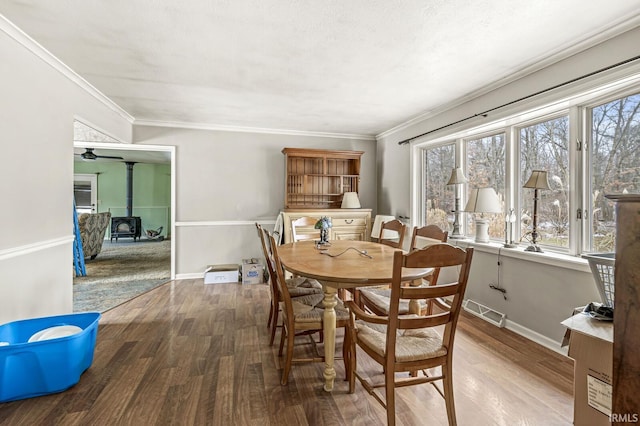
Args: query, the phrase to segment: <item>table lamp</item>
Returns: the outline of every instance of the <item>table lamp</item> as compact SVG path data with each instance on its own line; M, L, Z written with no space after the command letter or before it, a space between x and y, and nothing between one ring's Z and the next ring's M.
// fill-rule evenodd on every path
M534 189L533 225L531 234L532 238L531 245L526 248L525 251L542 252L541 248L537 244L537 213L538 191L541 189L550 189L548 180L547 171L533 170L531 175L527 182L523 186L523 188L530 188Z
M341 208L354 209L361 208L361 204L360 203L357 192L345 192L343 196L341 207Z
M479 213L480 217L476 216L475 221L476 233L475 242L480 243L486 243L490 242L488 231L489 221L483 217L485 213L497 213L501 212L501 205L497 195L493 188L477 188L471 190L469 198L464 211L474 213Z
M460 231L460 225L459 218L461 210L460 209L460 199L459 188L457 185L466 183L467 181L461 168L453 168L450 178L446 185L454 185L455 202L454 207L454 216L453 229L452 233L448 238L464 238Z

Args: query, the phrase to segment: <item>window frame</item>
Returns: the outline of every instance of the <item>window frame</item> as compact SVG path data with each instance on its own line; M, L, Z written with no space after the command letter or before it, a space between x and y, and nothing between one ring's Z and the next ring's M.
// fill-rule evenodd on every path
M640 84L627 87L619 88L592 98L587 102L583 103L580 113L580 118L582 122L583 141L582 158L583 169L581 171L581 184L583 199L581 208L584 220L582 221L581 238L578 251L580 253L588 253L593 252L591 248L593 244L592 221L590 214L591 206L593 202L592 197L591 185L593 178L591 149L593 145L593 109L603 105L629 96L640 95Z
M508 145L509 141L508 134L508 128L500 128L475 135L470 135L460 139L461 147L463 153L460 164L466 177L469 178L467 148L467 144L471 141L475 141L486 138L502 135L504 140L505 158L504 160L506 169L505 172L505 178L504 199L505 209L508 205L507 198L507 192L509 192L508 181L508 171L509 169L507 165L508 151ZM464 197L461 197L461 208L464 209L468 195L473 188L468 183L463 185L462 184ZM461 219L461 223L465 225L461 229L461 234L467 238L472 238L473 236L469 230L468 220ZM495 238L490 235L490 240L495 242L498 241L502 241L502 238ZM500 193L494 188L499 197ZM505 214L504 210L501 214Z
M575 259L588 250L592 236L588 189L591 181L590 163L591 129L592 108L620 98L640 93L640 66L616 70L574 87L559 89L538 99L524 101L506 108L502 113L498 112L487 121L486 115L479 115L468 121L443 128L431 134L417 138L411 142L411 157L420 158L423 165L425 158L419 153L424 149L451 143L455 145L456 167L462 167L467 176L466 165L465 140L481 138L503 132L505 139L505 208L515 208L518 222L520 219L519 177L520 173L520 129L529 125L568 115L568 139L569 195L569 218L568 247L544 246L546 253L542 256L515 249L514 256L528 258L534 257L547 264L549 257L562 258L561 264L569 259ZM423 226L425 201L421 195L425 170L413 162L411 183L412 193L410 200L414 225ZM466 202L468 190L465 185L461 185L461 205ZM497 247L494 239L491 243L478 245L492 251ZM461 219L461 233L467 235L466 220ZM521 236L517 228L514 241L519 242ZM518 249L523 249L526 242L521 242ZM422 205L420 213L415 209Z
M511 174L508 170L504 173L512 175L514 187L512 189L514 195L516 218L516 223L521 223L521 214L523 207L523 201L519 194L523 194L520 179L522 174L521 163L522 153L520 148L521 140L521 130L535 125L565 117L568 119L568 134L567 138L568 152L567 165L569 169L569 181L566 185L570 188L579 188L576 186L572 186L571 182L574 169L572 159L574 155L575 146L571 142L574 136L572 133L571 108L560 110L546 114L535 119L531 119L514 126L513 127L515 138L514 136L513 149L516 156L516 160L511 169ZM566 254L574 253L571 246L572 242L571 236L573 227L577 226L572 219L575 215L573 213L575 209L572 198L574 192L580 191L570 190L568 200L569 204L568 211L569 215L568 232L568 243L567 247L551 245L538 242L538 244L543 250ZM520 231L521 227L517 226L516 229L519 245L522 236Z

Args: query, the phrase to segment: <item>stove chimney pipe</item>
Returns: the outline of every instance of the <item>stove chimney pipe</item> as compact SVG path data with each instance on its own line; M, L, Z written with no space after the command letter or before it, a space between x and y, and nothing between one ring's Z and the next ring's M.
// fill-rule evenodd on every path
M126 217L133 217L132 209L133 211L133 167L136 162L125 162L127 168L126 179Z

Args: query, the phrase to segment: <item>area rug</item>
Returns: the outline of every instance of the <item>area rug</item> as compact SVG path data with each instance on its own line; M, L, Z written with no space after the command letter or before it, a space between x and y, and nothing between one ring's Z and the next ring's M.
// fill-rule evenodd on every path
M158 286L170 280L170 241L144 240L136 242L132 240L126 240L114 243L105 240L101 253L93 260L87 260L85 264L87 276L74 278L74 312L95 311L103 312L129 300Z

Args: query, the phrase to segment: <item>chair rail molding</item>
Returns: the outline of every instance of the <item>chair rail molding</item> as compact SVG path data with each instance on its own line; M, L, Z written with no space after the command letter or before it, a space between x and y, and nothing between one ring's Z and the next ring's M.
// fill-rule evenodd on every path
M68 236L46 240L35 243L0 250L0 261L15 257L21 256L62 245L71 244L74 240L73 234Z
M261 224L275 224L276 220L275 218L273 219L231 220L211 221L179 221L175 222L176 227L193 227L216 226L249 226L247 225L255 226L256 221Z

